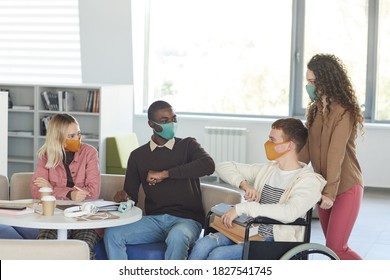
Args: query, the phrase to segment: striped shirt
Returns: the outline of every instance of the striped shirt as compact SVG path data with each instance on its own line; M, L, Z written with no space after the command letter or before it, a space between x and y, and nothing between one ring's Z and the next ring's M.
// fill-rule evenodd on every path
M270 177L269 182L265 184L262 190L259 203L262 204L275 204L279 203L281 197L289 183L296 175L300 170L300 169L289 171L284 171L277 168ZM269 237L273 237L273 225L260 224L258 233L265 238Z

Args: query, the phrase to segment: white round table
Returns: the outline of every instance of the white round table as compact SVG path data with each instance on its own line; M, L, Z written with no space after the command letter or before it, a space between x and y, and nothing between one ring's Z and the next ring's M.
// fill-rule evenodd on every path
M125 213L116 212L110 212L120 218L112 219L79 221L75 218L65 217L62 210L56 209L53 216L45 216L35 213L20 215L14 215L0 214L0 224L23 227L43 229L57 229L58 233L57 239L62 240L67 239L67 230L74 229L82 229L105 228L123 225L135 222L141 219L142 215L142 210L137 207L133 207L131 210Z

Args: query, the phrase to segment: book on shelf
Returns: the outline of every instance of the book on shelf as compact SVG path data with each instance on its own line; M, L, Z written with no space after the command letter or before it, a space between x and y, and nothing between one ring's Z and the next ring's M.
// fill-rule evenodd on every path
M58 102L58 111L63 111L67 112L70 111L74 111L74 103L75 98L74 93L67 91L59 91L57 92Z
M94 91L92 90L89 91L89 96L87 108L87 112L92 112L92 107L93 101Z
M33 136L33 131L29 131L17 130L10 130L12 131L8 131L8 135L11 136Z
M98 114L99 110L99 102L100 104L99 100L100 96L100 92L98 89L96 92L96 97L95 112L97 112Z
M91 89L87 91L86 98L84 106L84 111L87 112L99 112L99 90L95 89Z
M92 112L96 112L96 105L97 99L96 100L97 95L96 97L97 91L95 90L97 89L93 90L93 94L92 105Z
M40 120L40 134L43 136L45 136L48 128L48 124L51 118L51 116L43 116Z
M63 101L64 91L57 91L58 107L58 111L63 111Z
M41 92L41 96L44 107L45 110L56 111L74 111L75 99L74 93L67 91L60 90L55 92L45 91Z
M43 105L45 110L49 110L51 109L50 102L48 95L48 92L47 91L43 91L42 93L41 91L41 97Z
M50 101L50 110L53 111L59 111L58 102L58 94L53 92L48 92L48 96Z
M75 94L72 92L67 91L63 91L63 111L69 112L70 111L74 111L75 109Z
M33 110L34 108L34 106L30 105L14 105L13 104L12 109L17 110Z

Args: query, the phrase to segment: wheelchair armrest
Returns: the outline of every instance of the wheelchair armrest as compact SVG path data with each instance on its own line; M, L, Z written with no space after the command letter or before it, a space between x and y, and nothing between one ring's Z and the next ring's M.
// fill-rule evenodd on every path
M253 223L254 224L272 224L279 225L281 224L286 225L290 225L305 226L308 230L305 237L308 241L310 238L311 221L312 213L312 209L311 209L307 211L306 218L298 218L294 221L289 223L284 223L280 221L271 218L260 216L253 218L247 222L245 232L245 240L249 240L249 231Z
M267 224L277 224L294 225L306 225L307 223L305 219L303 218L299 218L292 222L288 223L284 223L280 221L271 218L260 216L254 218L253 219L248 221L248 223L254 224L252 223Z

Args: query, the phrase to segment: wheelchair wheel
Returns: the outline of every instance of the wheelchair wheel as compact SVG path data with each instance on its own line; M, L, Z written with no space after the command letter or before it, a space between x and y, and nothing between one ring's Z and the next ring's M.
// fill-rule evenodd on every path
M297 246L291 249L284 254L281 258L281 260L306 260L310 259L311 260L318 259L339 260L339 258L332 250L325 246L321 244L313 243L306 243Z

